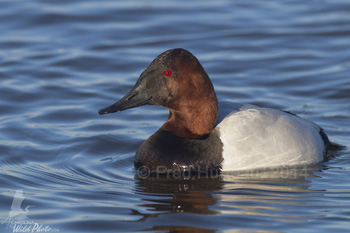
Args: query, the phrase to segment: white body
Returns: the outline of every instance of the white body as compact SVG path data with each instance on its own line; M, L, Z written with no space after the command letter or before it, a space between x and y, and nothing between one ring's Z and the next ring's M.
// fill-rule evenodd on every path
M321 128L313 123L288 113L278 110L267 108L262 108L252 105L245 105L236 111L232 112L219 123L216 128L219 132L220 138L223 144L223 155L224 159L223 166L223 171L230 171L252 169L281 166L294 166L308 164L314 164L322 161L324 156L325 148L324 143L319 133Z

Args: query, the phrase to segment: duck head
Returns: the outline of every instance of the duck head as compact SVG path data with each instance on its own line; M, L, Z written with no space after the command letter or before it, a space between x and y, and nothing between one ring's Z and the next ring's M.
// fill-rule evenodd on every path
M186 138L199 138L210 133L213 129L218 115L218 101L212 83L207 74L195 56L188 51L183 49L173 49L162 53L143 71L133 88L121 99L112 105L99 110L100 115L117 112L144 105L162 105L170 110L168 121L160 128L169 131L179 137Z

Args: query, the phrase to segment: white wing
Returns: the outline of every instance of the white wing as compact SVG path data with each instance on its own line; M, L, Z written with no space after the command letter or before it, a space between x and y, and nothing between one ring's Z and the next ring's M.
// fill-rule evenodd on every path
M224 145L223 150L224 161L223 166L223 171L250 169L255 169L267 167L284 166L290 166L308 164L314 164L322 161L324 152L324 143L319 133L320 127L313 123L288 113L278 110L267 108L262 108L251 105L245 105L238 110L233 112L224 119L217 127L222 141Z

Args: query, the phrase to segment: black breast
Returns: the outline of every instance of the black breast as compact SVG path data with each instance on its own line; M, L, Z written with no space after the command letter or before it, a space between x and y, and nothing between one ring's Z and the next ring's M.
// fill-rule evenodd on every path
M223 146L218 134L215 130L211 133L202 137L203 138L193 139L181 138L168 131L160 129L140 146L135 155L135 168L138 169L142 168L144 171L148 171L154 173L164 173L184 171L193 172L203 172L214 171L219 172L223 161L222 151Z

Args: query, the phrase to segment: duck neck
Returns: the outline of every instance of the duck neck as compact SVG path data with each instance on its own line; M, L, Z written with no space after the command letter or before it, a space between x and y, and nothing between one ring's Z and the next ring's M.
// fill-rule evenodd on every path
M161 128L161 129L170 131L179 137L186 138L199 138L210 133L213 129L218 115L218 104L216 96L214 91L214 95L206 97L202 97L198 103L195 101L188 102L188 104L183 104L179 105L175 104L169 108L170 113L167 121Z

